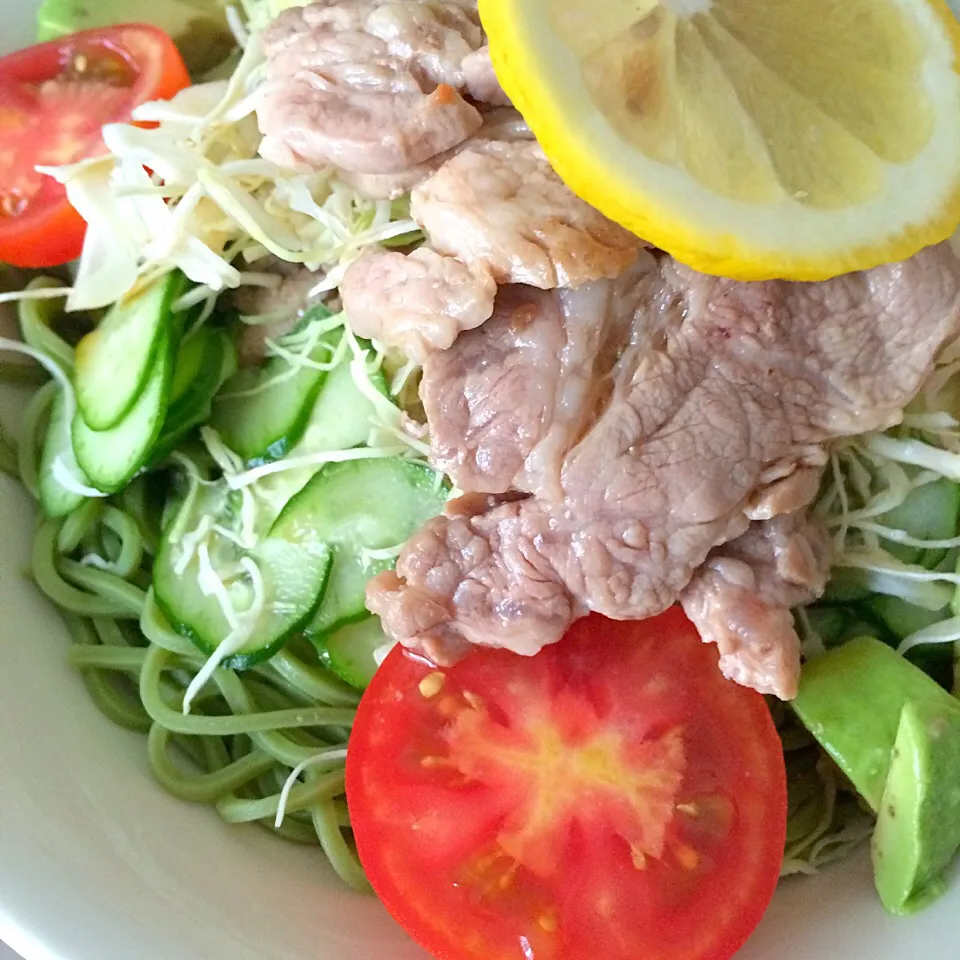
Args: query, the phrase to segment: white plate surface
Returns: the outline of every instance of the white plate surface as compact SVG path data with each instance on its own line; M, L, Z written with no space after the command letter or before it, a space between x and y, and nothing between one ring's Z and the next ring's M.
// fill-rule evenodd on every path
M279 842L254 827L225 826L211 811L169 798L149 778L142 739L113 727L98 714L63 658L68 639L56 615L21 576L30 554L33 508L26 494L0 474L0 936L28 960L425 960L374 900L341 889L318 854ZM917 918L901 921L885 915L874 897L867 858L861 857L814 878L783 883L764 922L738 960L953 960L960 957L960 877L948 897ZM29 42L34 4L23 0L0 0L0 46L7 49ZM4 422L11 423L17 403L11 393L0 393Z

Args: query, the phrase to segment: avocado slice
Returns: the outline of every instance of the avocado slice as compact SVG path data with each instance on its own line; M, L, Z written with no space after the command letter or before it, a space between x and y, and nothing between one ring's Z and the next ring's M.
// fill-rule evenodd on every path
M878 639L863 636L809 661L804 667L794 708L803 723L833 758L878 816L872 847L875 882L884 906L893 913L915 913L944 890L943 872L960 848L960 702L916 667Z
M872 856L876 886L884 906L891 912L900 914L913 913L927 905L945 890L944 871L960 847L960 709L954 709L949 702L911 701L904 705L872 844Z
M161 28L174 39L192 76L212 69L225 60L237 45L226 24L225 11L227 0L154 0L150 3L138 6L127 0L44 0L39 10L37 24L37 39L41 42L82 30L122 23L143 22Z
M892 754L906 703L942 705L944 710L960 710L960 704L932 679L881 641L871 637L859 637L807 662L803 668L798 695L792 705L802 722L836 762L874 812L880 812L891 766Z

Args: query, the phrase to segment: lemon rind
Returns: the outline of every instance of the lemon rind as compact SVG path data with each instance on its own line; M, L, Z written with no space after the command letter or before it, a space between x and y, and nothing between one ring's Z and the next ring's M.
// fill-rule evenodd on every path
M909 164L884 164L891 179L878 198L843 211L813 211L787 199L777 205L744 205L715 195L684 172L647 159L626 147L598 109L588 107L588 95L582 90L582 106L571 111L571 90L582 86L574 60L564 58L559 42L549 45L554 57L543 56L544 10L528 0L480 0L480 13L490 38L494 66L508 95L526 119L558 174L579 194L616 222L698 270L745 280L780 278L812 281L907 258L922 248L949 238L960 222L960 119L950 124L949 116L960 117L960 26L943 0L896 0L903 7L918 12L927 34L940 37L925 65L925 83L938 111L935 140ZM891 207L901 211L901 222L883 232ZM637 171L628 173L617 165L628 156ZM570 131L571 115L585 121L577 132ZM784 224L790 224L796 233L784 237ZM713 217L698 216L698 209L713 211ZM904 203L904 192L912 193L910 206ZM731 230L716 229L721 223L732 223ZM902 212L908 208L913 216L907 221ZM597 142L609 147L598 151Z

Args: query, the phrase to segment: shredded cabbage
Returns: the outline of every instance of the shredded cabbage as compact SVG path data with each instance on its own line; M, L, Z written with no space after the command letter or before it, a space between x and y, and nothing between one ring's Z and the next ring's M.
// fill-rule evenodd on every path
M241 268L269 254L319 271L315 293L335 290L350 262L369 244L421 236L404 203L366 200L336 178L333 168L307 173L282 168L258 156L262 137L254 114L264 84L264 56L257 26L271 3L246 3L251 28L240 60L230 78L187 87L170 100L144 104L134 110L134 120L157 125L149 130L129 124L109 124L103 129L107 154L67 166L37 168L65 185L69 199L89 225L68 308L74 310L107 306L175 268L199 285L196 303L207 297L210 311L219 291L263 282L262 274Z
M205 594L215 596L231 629L229 634L219 643L215 651L205 662L188 686L183 699L183 713L188 715L193 700L206 684L223 661L240 650L251 639L265 604L265 589L260 569L250 557L242 557L238 564L248 579L250 587L250 603L246 610L238 612L230 591L210 564L207 545L203 543L198 550L200 561L200 587Z
M789 709L780 701L771 701L770 706L782 742L787 766L788 802L787 835L781 875L812 874L828 864L846 857L870 837L873 830L873 817L860 803L852 789L832 760L823 752Z
M834 577L850 580L872 592L896 597L940 615L942 619L904 638L897 649L902 655L923 644L951 643L955 651L955 687L960 693L960 616L950 614L960 585L960 535L926 539L892 525L888 516L925 485L944 480L960 482L960 339L944 351L925 387L894 428L840 441L832 448L827 476L815 509L832 534ZM843 858L872 835L874 821L836 768L784 705L774 704L772 708L782 737L787 760L789 793L788 837L782 874L813 873L829 862ZM823 638L816 633L806 609L794 611L805 658L815 657L825 650ZM947 552L943 560L931 569L904 561L889 549L894 545Z
M915 647L924 644L955 643L960 640L960 617L954 616L917 631L903 640L898 648L898 652L904 654Z
M79 482L66 464L62 456L56 456L51 465L51 473L55 481L64 489L79 496L92 499L109 497L109 494L89 485Z
M347 753L346 748L331 747L316 754L302 761L292 769L285 781L281 790L278 802L278 807L274 823L275 829L279 829L282 825L291 791L300 777L306 769L321 766L335 765L339 762L346 759Z
M305 5L312 0L239 0L240 7L246 19L246 25L249 30L255 31L261 29L286 9Z
M892 525L884 519L916 490L945 478L953 483L960 483L960 422L954 414L960 410L960 340L944 350L930 379L896 427L839 442L831 451L830 472L815 510L832 533L835 571L856 571L858 578L870 591L897 597L926 610L939 611L948 607L960 585L956 559L960 544L960 536L924 539ZM948 619L905 639L900 649L905 652L920 643L960 641L960 623ZM889 550L891 544L949 551L945 560L933 569L902 561ZM804 654L815 655L818 640L800 624L805 637Z

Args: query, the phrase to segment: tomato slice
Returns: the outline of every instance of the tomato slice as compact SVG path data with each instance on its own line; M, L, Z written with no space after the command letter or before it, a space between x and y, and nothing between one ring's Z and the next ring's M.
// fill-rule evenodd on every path
M347 794L359 854L374 888L388 909L414 939L441 960L726 960L742 945L766 909L777 882L786 835L786 779L782 748L764 698L721 677L716 648L703 644L682 611L674 609L644 622L616 622L594 615L579 621L562 641L529 659L501 651L479 651L450 669L439 669L399 648L392 651L363 697L351 737L347 766Z
M171 38L155 27L133 24L86 31L22 50L0 59L0 260L24 267L46 267L66 262L80 255L86 225L67 200L63 186L37 172L34 166L68 164L104 151L100 129L107 122L129 120L133 108L146 100L168 98L190 83L186 68Z

